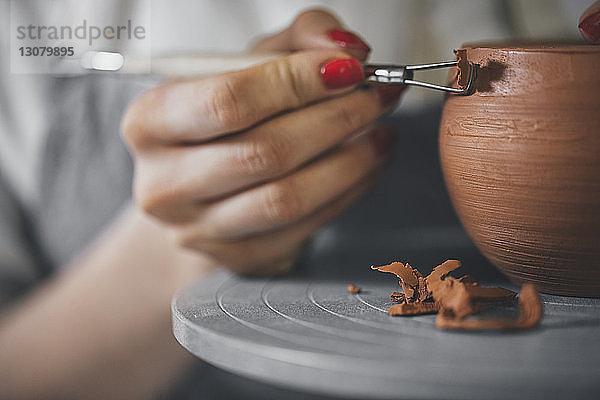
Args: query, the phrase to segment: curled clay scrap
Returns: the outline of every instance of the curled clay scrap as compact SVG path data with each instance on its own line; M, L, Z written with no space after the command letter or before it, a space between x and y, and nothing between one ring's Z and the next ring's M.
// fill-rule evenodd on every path
M381 272L394 273L400 280L400 284L404 293L394 292L389 296L391 300L401 304L396 304L389 308L388 313L393 316L429 314L438 312L439 306L432 301L431 293L427 286L425 279L419 271L413 268L408 264L403 264L399 262L394 262L390 264L377 267L373 266L370 268Z
M462 89L465 89L468 84L470 71L470 66L467 60L466 53L467 53L465 49L454 50L458 64L457 63L457 68L458 72L457 81L458 86Z
M432 291L434 299L440 304L441 308L452 313L457 318L462 318L480 311L480 305L468 292L467 285L460 282L456 279L451 277L447 277L443 280L441 280L434 285Z
M491 301L495 301L510 300L516 297L517 293L510 290L498 287L482 287L477 285L471 284L465 284L466 289L469 295L474 299L478 300ZM459 278L459 282L464 284Z
M464 277L459 279L451 277L447 277L447 274L459 268L462 264L457 260L449 260L434 268L426 280L428 286L432 293L434 300L439 303L441 308L446 312L450 312L455 317L461 319L469 315L479 312L481 307L478 300L493 301L507 300L515 297L516 293L506 289L500 288L496 288L482 287L472 280Z
M400 284L404 292L405 297L405 301L410 302L420 300L423 295L423 291L420 286L425 287L425 283L422 275L408 264L404 264L400 262L393 262L393 263L377 267L372 265L371 269L383 272L395 274L400 280ZM426 287L425 292L427 292Z
M391 273L396 275L396 276L407 284L413 286L417 285L418 281L410 265L406 265L400 262L393 262L387 265L379 266L372 266L371 269L381 272Z
M388 314L392 316L402 316L417 315L437 313L440 309L438 302L416 302L414 303L406 303L398 304L391 306L388 310Z
M425 278L426 283L431 291L434 286L444 278L451 272L455 270L460 268L462 264L459 260L454 260L450 259L435 267L431 273Z
M436 319L436 326L441 329L468 330L515 330L530 329L536 327L540 322L543 312L542 302L535 286L530 284L524 284L519 297L520 313L519 318L515 320L487 319L461 319L454 315L450 310L444 309L440 310Z

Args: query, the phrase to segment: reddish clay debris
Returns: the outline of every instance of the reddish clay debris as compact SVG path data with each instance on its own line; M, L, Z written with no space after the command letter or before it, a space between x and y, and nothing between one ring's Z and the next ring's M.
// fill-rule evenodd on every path
M535 287L531 285L524 285L519 299L520 309L520 316L518 320L514 321L495 319L466 319L468 316L479 313L481 309L481 302L502 301L513 300L518 293L499 287L482 287L471 277L467 275L457 278L446 276L451 272L461 267L461 262L457 260L448 260L433 269L425 279L420 272L409 265L397 262L377 267L371 266L373 270L395 274L400 280L400 284L404 293L394 292L389 296L391 300L398 303L389 308L388 313L393 316L405 316L438 313L436 324L437 328L446 329L473 330L492 330L529 329L538 325L543 313L541 300Z
M394 305L389 308L388 314L392 316L407 316L411 315L434 314L440 310L438 302L416 302L414 303L403 303Z
M466 330L517 330L532 329L539 325L543 312L543 306L539 295L534 285L528 284L524 284L519 296L520 314L518 320L484 319L468 319L458 318L449 310L440 311L436 319L436 327L443 329Z
M396 302L400 303L404 303L406 299L404 293L396 292L392 292L390 295L390 300Z
M358 287L352 284L348 284L347 287L348 292L355 294L360 293L361 289Z
M390 264L377 267L372 265L371 269L383 272L395 274L400 280L400 284L404 293L406 302L424 301L430 298L431 294L427 288L425 280L420 272L413 268L408 264L403 264L399 262L394 262Z
M467 60L466 51L465 49L460 49L454 51L458 62L457 67L458 74L457 78L457 82L458 86L462 89L466 88L468 84L470 76L470 66Z

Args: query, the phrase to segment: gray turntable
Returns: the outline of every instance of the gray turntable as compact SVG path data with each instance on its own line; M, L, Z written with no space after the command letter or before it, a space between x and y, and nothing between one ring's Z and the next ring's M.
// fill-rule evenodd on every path
M172 302L173 327L176 338L190 352L216 366L247 377L305 391L355 398L458 398L462 399L501 398L569 398L589 396L600 389L600 300L571 298L543 295L545 314L540 328L529 332L495 333L461 333L436 330L435 316L389 317L386 312L390 304L389 293L397 288L392 278L389 283L352 282L363 288L359 294L347 293L346 282L297 279L260 280L239 278L223 272L214 275L179 293Z
M385 264L394 260L408 262L425 274L445 259L455 258L464 262L459 274L470 274L481 282L496 282L507 288L509 284L476 249L458 222L446 193L437 155L437 133L440 110L432 110L419 115L398 116L391 122L398 127L397 156L382 180L373 191L333 224L321 231L306 250L294 271L295 277L277 280L250 280L219 273L180 292L172 302L174 334L179 342L194 355L220 368L213 368L203 363L189 381L198 398L323 399L327 396L370 398L488 399L493 398L595 398L600 390L600 300L543 296L545 312L540 329L532 331L507 333L464 333L440 331L434 327L435 316L389 317L386 313L390 291L399 289L393 276L370 271L370 264ZM360 295L352 295L345 290L349 282L362 288Z

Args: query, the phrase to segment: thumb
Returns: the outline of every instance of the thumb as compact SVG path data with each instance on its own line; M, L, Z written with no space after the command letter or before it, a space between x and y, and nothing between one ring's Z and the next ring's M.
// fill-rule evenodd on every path
M582 15L579 21L578 27L582 35L589 41L593 43L600 43L600 1L597 1L589 7Z
M343 50L351 56L365 61L371 49L362 38L356 34L345 29L341 23L334 15L327 11L318 9L312 9L301 13L288 28L274 35L262 39L252 47L251 52L268 52L293 51L311 49L322 49Z

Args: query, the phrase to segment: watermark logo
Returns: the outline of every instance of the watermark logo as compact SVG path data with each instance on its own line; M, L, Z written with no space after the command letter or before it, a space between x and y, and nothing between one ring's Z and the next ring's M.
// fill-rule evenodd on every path
M132 39L142 40L146 39L146 30L144 26L138 25L133 25L131 19L128 19L126 25L104 26L104 27L88 24L87 20L83 19L82 23L74 28L68 25L55 26L51 25L38 25L30 24L26 26L22 25L16 27L16 39L21 40L40 41L48 43L60 40L64 41L81 40L86 40L89 46L93 46L93 43L99 39L111 40Z
M85 72L85 68L90 66L90 55L105 54L119 55L124 63L128 58L135 59L138 70L150 69L150 1L105 0L101 2L90 0L73 0L69 1L37 0L29 1L11 0L10 55L12 73L30 73L73 74Z

